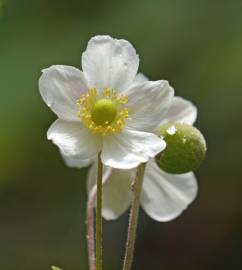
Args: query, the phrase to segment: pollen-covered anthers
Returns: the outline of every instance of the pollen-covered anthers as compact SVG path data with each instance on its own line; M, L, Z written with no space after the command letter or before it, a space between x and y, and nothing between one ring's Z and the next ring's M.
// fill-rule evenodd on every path
M118 95L114 89L108 88L103 89L102 93L98 93L96 89L94 88L81 96L79 100L77 100L77 105L80 109L77 115L81 120L84 125L90 129L93 133L98 134L105 135L113 133L121 133L125 125L125 121L129 116L129 109L123 106L129 101L127 96Z

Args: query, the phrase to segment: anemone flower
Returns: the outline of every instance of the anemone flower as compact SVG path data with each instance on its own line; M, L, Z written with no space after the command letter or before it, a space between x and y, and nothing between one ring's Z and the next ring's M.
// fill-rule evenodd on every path
M115 39L109 36L95 36L89 41L86 50L82 55L82 71L72 66L57 65L44 69L39 81L39 90L44 101L58 117L48 130L47 137L59 147L61 153L69 164L77 163L79 167L85 166L100 153L102 162L104 165L120 169L132 169L154 157L165 148L166 144L164 140L152 132L160 123L160 116L165 114L169 108L173 99L174 91L167 81L162 80L156 81L146 81L142 75L138 74L139 58L134 48L128 41Z

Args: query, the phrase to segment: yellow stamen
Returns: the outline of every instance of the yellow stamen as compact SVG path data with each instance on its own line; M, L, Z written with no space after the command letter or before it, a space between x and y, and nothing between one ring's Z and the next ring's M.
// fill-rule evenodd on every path
M93 88L89 90L78 99L76 103L80 110L78 111L77 115L81 120L84 125L90 129L93 133L98 134L105 135L115 133L121 133L125 125L125 121L129 116L129 109L123 106L128 103L128 97L126 96L118 95L114 89L108 88L103 89L102 93L98 93L96 89ZM117 111L111 122L109 121L102 121L98 123L98 121L95 122L96 117L92 118L93 107L101 100L110 100L114 104ZM102 118L102 116L99 117Z

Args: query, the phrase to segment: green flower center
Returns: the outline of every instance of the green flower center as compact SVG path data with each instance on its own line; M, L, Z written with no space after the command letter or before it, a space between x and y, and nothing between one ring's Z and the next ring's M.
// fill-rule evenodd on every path
M92 108L91 113L91 117L94 122L98 125L106 126L115 121L117 114L117 106L112 100L104 98L102 98L95 102L95 103Z
M114 89L108 88L104 88L102 92L98 92L95 88L91 88L78 99L76 103L79 109L77 116L87 128L88 128L95 134L99 134L103 136L110 134L117 133L121 133L125 125L125 121L129 116L129 108L125 106L128 102L128 97L123 95L118 95Z

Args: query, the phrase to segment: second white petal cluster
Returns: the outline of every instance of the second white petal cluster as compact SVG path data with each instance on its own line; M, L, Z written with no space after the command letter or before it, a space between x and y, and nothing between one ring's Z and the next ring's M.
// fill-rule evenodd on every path
M146 165L143 187L141 195L141 205L145 212L153 219L160 222L165 222L173 220L181 214L196 197L198 190L196 178L193 172L178 175L166 173L158 167L155 159L151 158ZM113 169L109 171L109 178L105 182L103 188L103 217L107 220L115 220L129 208L132 196L131 187L132 182L135 176L135 170L123 170ZM160 122L160 126L171 121L178 122L191 125L195 122L197 114L197 109L192 103L180 97L174 97L172 104L168 111ZM96 174L96 163L94 163L89 171L87 188L89 193L95 184Z

